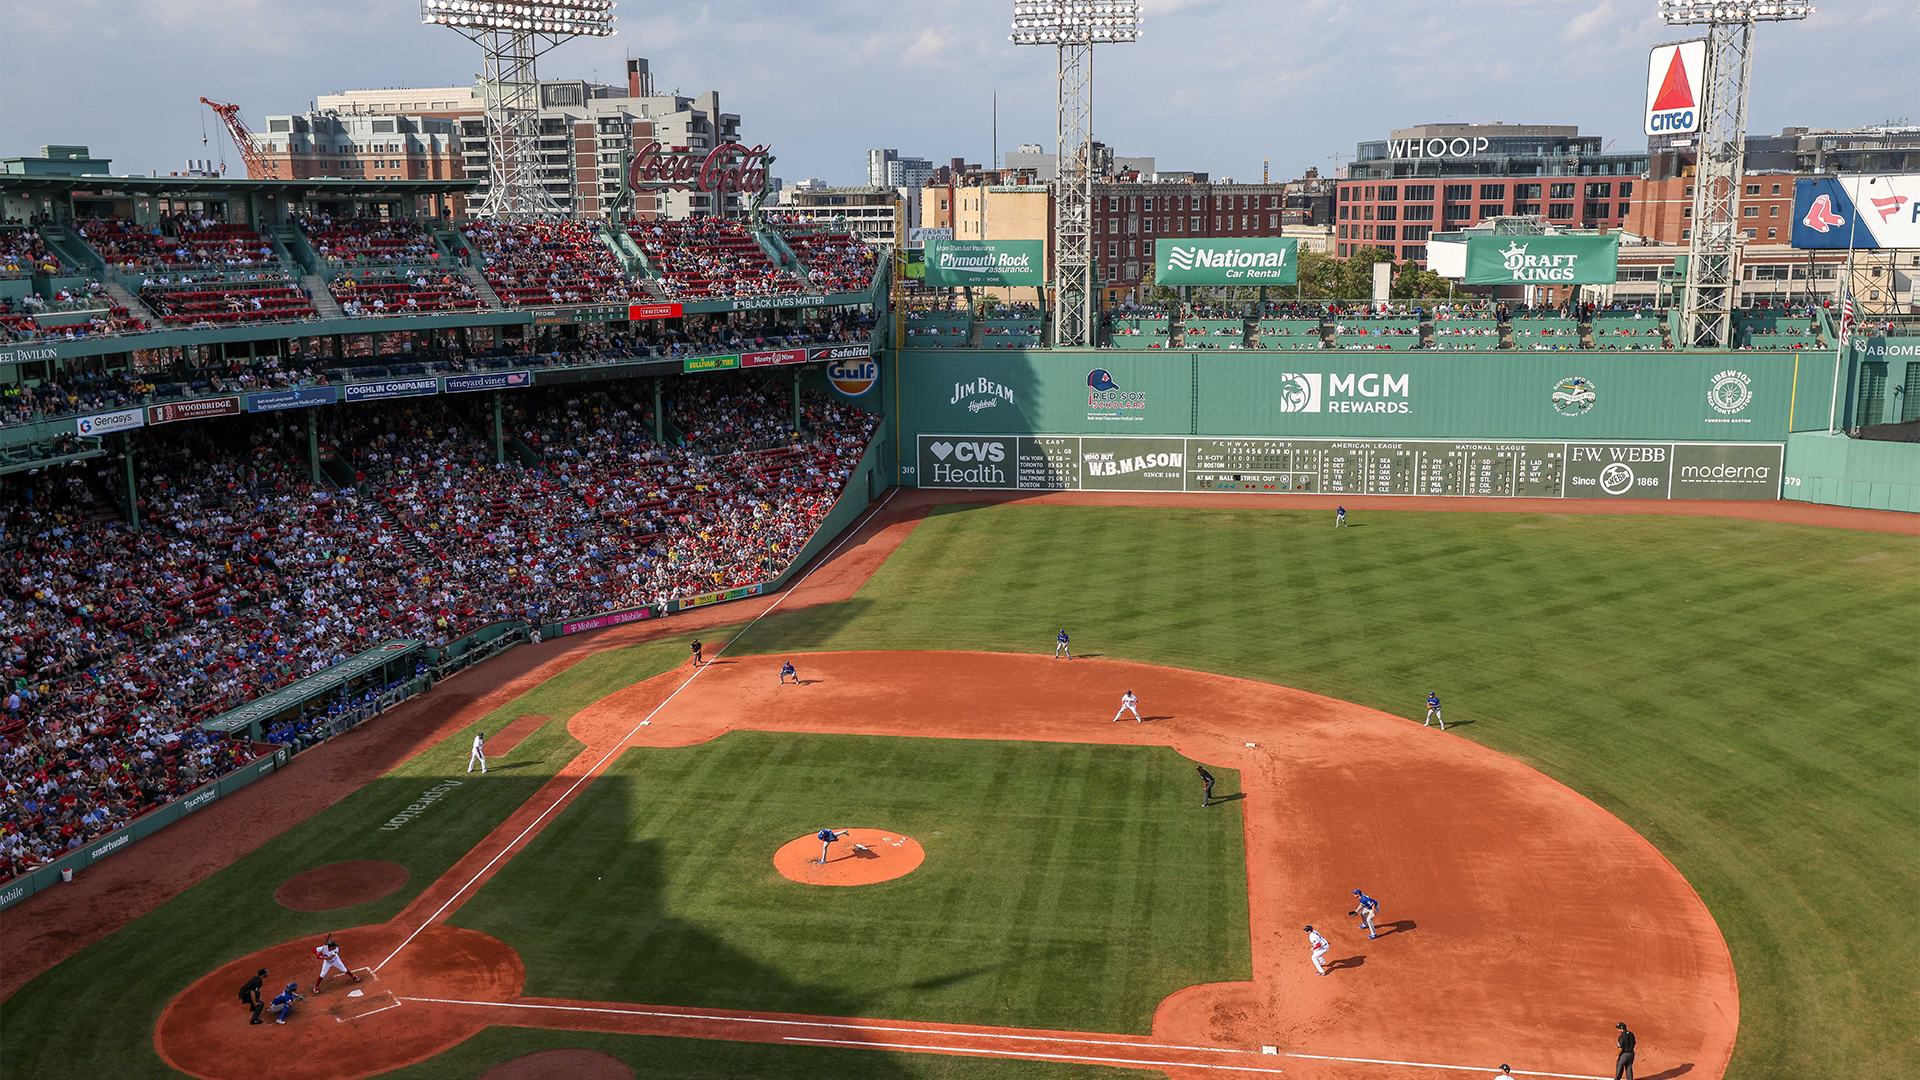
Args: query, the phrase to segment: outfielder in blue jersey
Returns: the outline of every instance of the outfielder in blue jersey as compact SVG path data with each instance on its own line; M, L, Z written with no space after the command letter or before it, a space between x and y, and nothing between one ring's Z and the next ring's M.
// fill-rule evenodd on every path
M1441 703L1436 693L1430 692L1427 702L1427 715L1423 726L1431 726L1434 722L1438 722L1441 730L1445 730L1444 720L1441 715Z
M1056 639L1056 649L1054 657L1059 659L1063 654L1067 659L1072 660L1069 637L1065 630L1061 629L1058 633Z
M1375 930L1375 920L1378 910L1378 902L1359 889L1354 889L1353 893L1358 907L1348 915L1360 917L1362 928L1367 929L1369 940L1377 937Z

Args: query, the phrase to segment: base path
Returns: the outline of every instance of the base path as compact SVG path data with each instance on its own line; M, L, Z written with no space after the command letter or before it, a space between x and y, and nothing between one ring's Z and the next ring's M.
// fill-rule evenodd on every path
M1727 947L1697 894L1650 844L1592 802L1516 761L1457 737L1372 710L1268 684L1143 665L1010 654L885 652L795 655L809 681L799 689L766 679L786 657L730 658L695 671L690 665L616 693L577 714L570 728L589 749L389 924L336 934L354 964L371 963L362 999L338 983L306 1010L299 1063L288 1073L278 1040L253 1038L232 992L255 966L309 968L313 940L303 939L230 964L185 991L162 1015L155 1043L169 1064L209 1080L276 1075L345 1080L432 1056L489 1024L1105 1064L1162 1070L1175 1077L1235 1075L1386 1080L1483 1075L1507 1061L1519 1076L1611 1076L1613 1021L1626 1019L1641 1037L1641 1075L1720 1080L1737 1032L1737 989ZM1242 813L1247 843L1252 980L1185 988L1159 1004L1150 1034L1048 1031L864 1018L699 1010L669 1005L523 998L520 961L496 940L444 924L450 913L603 771L607 755L629 745L687 746L735 729L1166 745L1204 763L1240 770L1242 798L1200 813ZM1356 886L1382 900L1378 937L1370 941L1345 914ZM1314 974L1300 927L1312 922L1333 941L1331 975ZM963 720L928 708L957 683L978 688ZM1111 704L1131 686L1151 723L1109 723Z

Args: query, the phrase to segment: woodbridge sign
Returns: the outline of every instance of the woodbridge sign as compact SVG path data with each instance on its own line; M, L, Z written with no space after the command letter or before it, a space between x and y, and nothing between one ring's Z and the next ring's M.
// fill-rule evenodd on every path
M1044 240L985 241L928 239L925 246L925 284L931 287L980 286L1040 286L1045 284L1044 259Z
M1617 278L1618 236L1503 236L1471 237L1467 240L1466 267L1463 281L1467 284L1613 284Z
M1158 243L1155 284L1163 286L1205 285L1288 285L1297 283L1297 239L1266 238L1262 239L1171 241L1163 240Z

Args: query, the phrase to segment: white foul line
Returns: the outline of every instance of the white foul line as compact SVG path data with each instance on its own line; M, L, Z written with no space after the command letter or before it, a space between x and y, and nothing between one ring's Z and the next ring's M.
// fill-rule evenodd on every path
M544 810L517 836L479 870L381 962L372 968L376 972L401 952L418 934L431 925L482 876L534 830L612 757L624 750L627 742L661 710L706 669L704 663L627 733L600 759ZM716 659L763 617L770 613L820 569L849 541L866 522L862 521L849 528L846 536L795 583L779 595L774 602L757 615L713 654ZM891 488L880 502L867 510L867 521L876 515L899 488Z
M1295 1058L1356 1063L1376 1064L1485 1073L1491 1073L1497 1070L1484 1067L1476 1067L1383 1059L1374 1059L1287 1052L1283 1056ZM1567 1074L1513 1069L1511 1074L1519 1075L1564 1078L1568 1080L1609 1080L1605 1077L1582 1074Z
M1113 1065L1219 1070L1250 1073L1281 1074L1282 1069L1257 1067L1073 1055L1061 1053L1026 1053L1011 1051L911 1044L877 1043L849 1040L814 1039L788 1036L783 1039L790 1042L858 1047L868 1049L896 1049L914 1051L981 1055L998 1057L1089 1062Z

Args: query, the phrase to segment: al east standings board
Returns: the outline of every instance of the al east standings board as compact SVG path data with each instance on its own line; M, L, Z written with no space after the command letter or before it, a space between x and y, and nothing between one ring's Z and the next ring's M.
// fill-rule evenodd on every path
M1046 435L918 435L915 479L921 488L1348 494L1499 497L1772 500L1780 497L1784 443L1673 443L1513 440L1400 440Z

